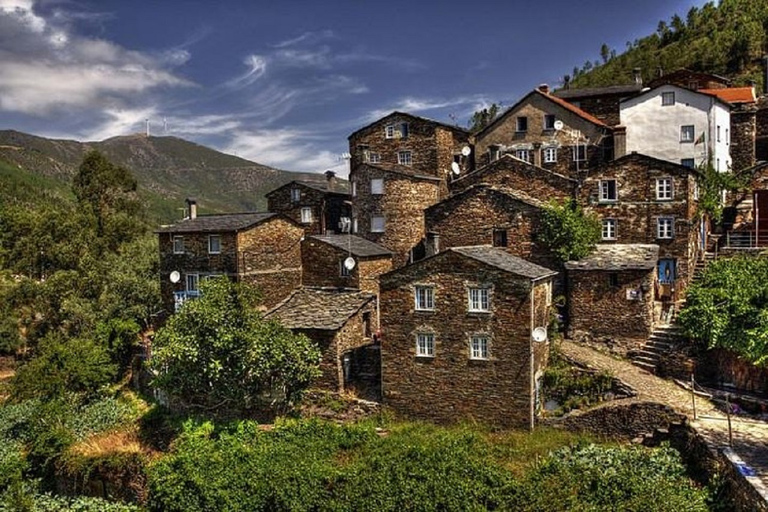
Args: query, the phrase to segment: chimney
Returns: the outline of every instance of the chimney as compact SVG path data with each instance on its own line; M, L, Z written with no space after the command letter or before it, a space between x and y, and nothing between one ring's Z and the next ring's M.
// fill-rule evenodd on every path
M324 174L326 178L327 182L327 188L330 192L336 188L336 174L335 172L331 170L327 170Z
M191 220L196 218L197 216L197 207L196 200L193 198L187 198L186 201L188 213L188 217L187 218Z
M549 94L549 88L548 84L541 84L538 86L538 90L541 92L545 94Z
M641 68L637 67L633 69L633 77L634 83L638 85L642 85L642 81Z
M617 159L621 157L626 155L626 127L620 125L614 127L614 159Z

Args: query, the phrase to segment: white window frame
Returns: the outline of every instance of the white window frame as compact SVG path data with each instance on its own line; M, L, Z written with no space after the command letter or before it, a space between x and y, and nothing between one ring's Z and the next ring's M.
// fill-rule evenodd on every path
M665 177L661 178L656 178L656 200L661 201L670 201L674 199L674 185L672 177Z
M312 208L310 207L302 207L301 210L301 223L305 224L309 224L313 222Z
M384 178L371 178L370 183L370 191L371 195L384 195Z
M301 192L300 188L296 187L292 187L294 188L291 188L291 202L296 203L298 203L301 199Z
M435 307L434 296L434 287L426 285L418 285L414 287L414 307L415 311L434 311Z
M586 144L582 143L578 143L573 146L573 160L576 162L583 162L587 160L587 148Z
M602 240L617 240L617 219L613 218L607 218L602 220Z
M618 201L618 184L616 179L605 179L599 181L599 202L604 203L614 203ZM609 184L613 182L613 197L610 197L610 189Z
M221 254L221 235L216 234L212 234L208 236L208 254ZM214 240L216 242L214 245Z
M392 124L390 125L386 125L385 128L385 138L388 139L392 139L396 137L395 134L395 126L396 125Z
M531 153L529 149L519 149L515 150L515 157L526 162L530 163L531 161Z
M199 292L199 274L195 273L188 273L185 277L185 283L186 291L191 292ZM193 282L193 286L189 285Z
M490 337L485 334L474 334L470 336L469 353L470 360L488 360L490 357Z
M173 236L172 242L173 244L173 254L185 254L184 237L182 236Z
M469 287L467 296L468 302L468 312L479 312L483 313L490 312L491 306L490 288L486 287Z
M376 164L376 163L380 163L381 159L380 153L370 153L369 156L369 163Z
M543 163L557 163L557 147L552 146L550 147L545 147L543 150Z
M662 106L670 106L675 105L676 100L674 91L669 91L667 92L662 92L661 97L661 102Z
M416 334L416 350L415 352L417 357L435 357L435 334L428 332L420 332Z
M412 152L409 150L404 150L402 151L398 151L397 156L399 165L408 166L412 166Z
M516 119L516 132L519 133L524 133L528 131L528 117L526 116L517 116Z
M372 215L371 218L370 233L381 233L385 232L386 220L385 216L381 215ZM379 223L379 225L376 224Z
M657 239L663 239L665 240L674 239L675 232L674 227L674 218L670 217L658 217L657 220Z
M695 125L681 125L680 130L680 143L695 143Z

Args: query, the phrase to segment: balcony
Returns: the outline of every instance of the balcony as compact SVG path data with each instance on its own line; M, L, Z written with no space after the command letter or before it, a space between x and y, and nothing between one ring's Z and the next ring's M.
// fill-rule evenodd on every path
M174 312L178 312L182 305L189 300L194 300L200 296L200 292L197 290L186 291L174 292Z

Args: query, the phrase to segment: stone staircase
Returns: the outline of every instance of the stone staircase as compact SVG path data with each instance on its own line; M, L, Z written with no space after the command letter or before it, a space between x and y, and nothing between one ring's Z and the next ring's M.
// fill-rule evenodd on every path
M681 328L673 323L657 326L643 346L639 349L631 353L631 359L633 364L654 374L659 363L664 357L686 339L682 333Z

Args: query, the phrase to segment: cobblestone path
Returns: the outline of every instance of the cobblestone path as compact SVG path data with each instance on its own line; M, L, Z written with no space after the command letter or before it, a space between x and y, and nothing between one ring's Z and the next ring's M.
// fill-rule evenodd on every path
M665 404L688 417L690 423L707 441L711 447L720 450L728 447L729 442L727 415L715 407L711 400L696 395L696 420L693 419L693 406L690 391L684 389L673 382L656 376L624 360L618 359L588 347L563 340L560 345L561 352L566 356L591 368L610 371L614 376L633 388L638 394L637 399ZM750 468L754 470L755 476L747 478L768 502L768 422L732 415L731 420L733 441L732 446L733 452Z

